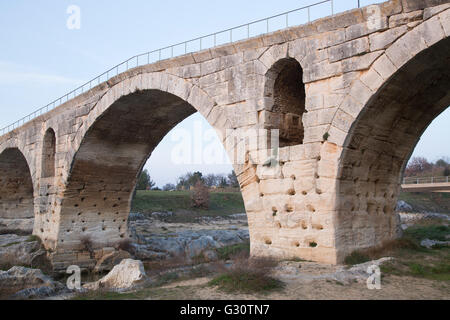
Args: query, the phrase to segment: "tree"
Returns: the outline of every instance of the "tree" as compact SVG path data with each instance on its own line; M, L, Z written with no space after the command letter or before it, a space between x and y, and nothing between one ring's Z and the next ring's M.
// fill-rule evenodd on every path
M450 163L448 163L444 158L442 159L441 159L437 161L436 161L435 165L442 168L447 168L450 164Z
M184 189L188 189L193 186L199 181L203 182L204 184L204 179L202 174L201 172L197 172L193 173L190 172L178 178L177 189L179 190Z
M192 207L197 208L209 209L209 190L201 180L200 180L198 181L197 181L191 193L191 197Z
M450 176L450 166L448 166L444 169L443 176Z
M147 169L144 169L139 176L136 188L136 190L146 190L150 189L150 190L155 186L155 182L153 181L152 181Z
M408 164L405 171L405 175L406 177L417 176L432 170L433 166L432 164L428 162L426 158L420 157L414 157Z
M163 187L163 191L171 191L176 189L176 186L173 184L169 183L167 184Z
M217 186L218 178L219 177L214 174L209 174L204 178L204 182L206 186L210 187Z
M225 188L229 186L228 180L224 177L221 177L219 183L219 187L221 188Z
M228 176L230 186L234 188L239 188L239 182L236 175L235 171L233 170Z

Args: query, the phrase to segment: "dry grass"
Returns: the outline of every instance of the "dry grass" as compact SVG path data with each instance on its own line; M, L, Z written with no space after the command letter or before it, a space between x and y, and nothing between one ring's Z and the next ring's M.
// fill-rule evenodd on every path
M81 249L86 251L89 252L92 257L94 254L94 247L92 239L88 236L84 236L80 239L81 243Z
M124 239L120 241L116 244L117 249L125 251L131 253L129 254L134 254L135 250L130 239Z
M231 293L236 292L249 293L253 293L257 292L262 293L267 293L276 290L281 290L285 285L280 281L270 276L272 269L279 263L275 260L270 258L248 258L247 253L243 251L233 256L233 264L230 268L222 267L223 272L209 282L209 285L216 286L221 290Z

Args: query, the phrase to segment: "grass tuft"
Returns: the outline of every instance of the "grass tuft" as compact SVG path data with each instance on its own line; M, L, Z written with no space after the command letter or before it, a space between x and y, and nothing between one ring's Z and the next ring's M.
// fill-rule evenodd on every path
M266 293L284 288L284 283L270 276L271 270L277 265L276 261L269 258L251 258L249 259L245 252L241 252L241 253L233 257L234 261L234 265L224 271L209 282L209 286L217 286L221 290L230 293L235 293L239 292L244 293Z
M239 244L227 246L220 248L217 249L218 256L220 260L228 260L232 259L232 257L243 253L244 254L248 257L250 253L250 244L249 242L245 242Z

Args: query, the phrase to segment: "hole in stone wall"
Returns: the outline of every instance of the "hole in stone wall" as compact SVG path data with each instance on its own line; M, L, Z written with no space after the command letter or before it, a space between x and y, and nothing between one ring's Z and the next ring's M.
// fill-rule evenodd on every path
M307 223L304 221L302 221L301 224L303 230L307 230L308 226L307 228Z
M294 211L294 209L292 205L286 204L285 207L285 211L289 213Z
M269 239L266 239L265 242L266 245L271 245L272 243L273 242Z
M272 210L273 216L276 216L278 212L277 208L275 207L273 207Z
M288 192L288 195L294 196L296 193L294 189L290 189Z
M309 241L309 246L313 248L317 247L318 245L316 242L312 241L310 243Z

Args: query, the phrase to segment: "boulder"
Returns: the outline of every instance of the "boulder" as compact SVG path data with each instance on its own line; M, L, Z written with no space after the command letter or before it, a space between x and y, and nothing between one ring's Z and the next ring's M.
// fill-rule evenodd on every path
M31 235L33 231L34 223L34 218L22 219L6 219L0 218L0 233L3 234L10 233L14 233L22 235Z
M146 219L146 215L145 217L142 213L134 213L132 212L129 214L128 221L133 221L144 220Z
M17 265L30 265L35 256L42 254L39 250L40 246L40 243L29 236L21 236L14 234L8 234L4 235L0 235L0 262L3 264L7 264L12 266Z
M161 219L169 217L172 217L173 216L173 212L169 212L171 211L167 212L153 212L151 215L152 217L157 219Z
M427 247L425 248L431 249L435 246L437 245L442 246L446 246L450 245L450 241L442 241L427 239L423 239L420 244L423 247Z
M406 201L401 200L397 202L396 211L401 212L411 212L413 210L412 206L405 202Z
M211 249L215 249L220 247L220 245L210 236L203 236L199 238L194 240L193 240L186 245L186 254L189 258L193 258L198 256L202 254L203 252Z
M129 290L143 283L147 278L145 272L144 267L142 262L138 260L124 259L121 263L115 266L106 276L95 282L83 285L84 288L90 290L97 290L101 288L112 290L118 290L120 291Z
M133 254L136 259L143 260L162 260L168 257L169 255L165 253L161 252L158 252L150 250L144 245L134 244L132 244L134 248L134 254Z
M63 289L64 287L61 283L53 281L51 278L43 274L41 270L15 266L7 271L0 271L0 291L3 296L19 299L38 298L44 296L48 296L55 293L59 290Z

